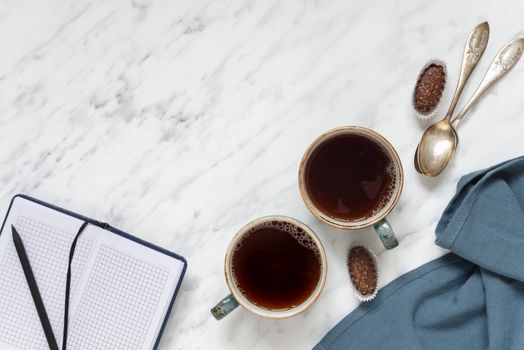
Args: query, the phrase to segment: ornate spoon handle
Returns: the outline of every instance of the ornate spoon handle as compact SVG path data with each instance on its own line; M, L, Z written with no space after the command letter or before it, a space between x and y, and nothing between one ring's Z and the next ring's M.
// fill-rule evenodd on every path
M465 85L468 80L471 73L476 66L481 57L484 52L488 42L490 30L488 22L483 22L475 27L473 31L470 34L467 41L463 56L463 60L460 74L458 82L449 108L444 119L450 120L457 104L459 98Z
M473 95L457 116L451 121L456 129L459 123L472 106L477 102L481 95L485 92L496 82L509 71L518 62L522 55L524 50L524 38L519 38L507 43L497 54L479 86Z

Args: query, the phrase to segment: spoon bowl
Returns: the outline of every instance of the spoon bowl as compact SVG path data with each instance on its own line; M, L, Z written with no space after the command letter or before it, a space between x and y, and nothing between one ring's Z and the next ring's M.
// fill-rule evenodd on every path
M457 147L459 141L457 133L451 124L446 118L437 123L432 125L424 132L416 152L416 157L418 161L418 169L423 174L429 176L437 176L445 169L452 157Z

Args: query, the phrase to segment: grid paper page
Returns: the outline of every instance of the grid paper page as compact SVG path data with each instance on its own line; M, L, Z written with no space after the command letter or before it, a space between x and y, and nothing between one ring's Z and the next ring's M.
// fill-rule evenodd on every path
M146 345L149 349L150 344L144 344L148 329L157 325L153 322L155 310L160 307L161 296L166 284L169 273L166 269L155 266L103 244L99 250L88 280L86 288L83 292L79 304L72 321L68 345L73 350L97 350L116 349L128 350L141 349Z
M16 220L15 226L22 238L50 320L56 337L60 339L63 329L64 298L69 251L76 232L68 233L46 225L26 217L20 216ZM24 349L47 350L49 348L14 245L11 238L0 264L0 341ZM75 294L78 281L92 248L92 241L81 237L78 242L72 266L72 283L71 298Z

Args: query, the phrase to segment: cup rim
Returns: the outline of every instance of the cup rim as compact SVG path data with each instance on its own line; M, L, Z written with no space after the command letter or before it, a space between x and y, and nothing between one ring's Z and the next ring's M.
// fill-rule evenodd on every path
M313 141L308 147L304 153L300 163L298 177L300 194L309 211L319 220L333 227L348 230L355 230L365 228L373 225L384 219L394 209L398 202L403 189L404 177L403 165L397 152L388 140L376 131L365 127L349 125L333 128L324 132ZM359 224L356 224L357 221L346 221L337 219L323 213L317 208L308 195L304 179L306 165L313 151L323 142L329 139L340 131L359 132L363 133L378 141L387 148L398 166L399 176L399 186L394 199L390 201L387 208L379 215L371 221Z
M321 294L325 285L327 277L327 257L323 246L320 240L313 230L299 220L287 216L279 215L271 215L261 217L251 221L242 227L235 235L230 242L226 252L224 263L224 271L227 286L233 296L241 306L256 315L261 317L273 319L280 319L292 317L301 314L314 304ZM313 240L319 249L321 260L321 274L320 279L314 291L303 303L296 307L285 310L270 310L256 305L249 301L234 285L234 278L229 267L232 261L233 249L240 238L251 228L263 222L278 220L288 222L303 229Z

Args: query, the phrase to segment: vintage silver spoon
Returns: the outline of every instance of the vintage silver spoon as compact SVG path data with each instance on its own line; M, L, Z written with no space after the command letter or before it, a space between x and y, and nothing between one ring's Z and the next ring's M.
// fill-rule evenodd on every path
M488 22L483 22L475 27L468 37L464 51L461 69L458 82L449 108L443 120L433 125L448 126L451 117L456 107L457 103L465 85L485 50L487 46L490 31ZM418 157L419 149L418 145L414 156L414 165L416 170L420 173L422 173Z
M524 50L524 38L520 38L512 41L505 45L497 54L478 88L459 114L450 122L447 118L429 127L424 133L418 147L417 155L419 168L424 175L433 176L439 175L447 165L451 159L457 147L459 140L455 129L468 111L491 86L509 71L518 61L521 57Z

